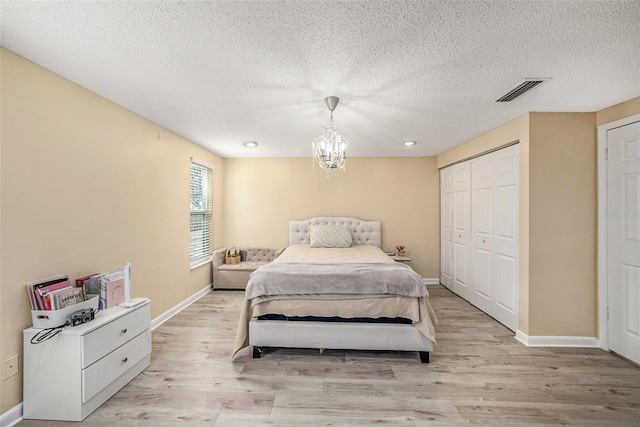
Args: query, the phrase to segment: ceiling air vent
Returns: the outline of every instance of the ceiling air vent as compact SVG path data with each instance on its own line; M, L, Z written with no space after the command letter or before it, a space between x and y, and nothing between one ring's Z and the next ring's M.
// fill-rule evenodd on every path
M550 79L551 78L531 78L527 79L504 95L497 99L495 102L509 102L517 98L539 85Z

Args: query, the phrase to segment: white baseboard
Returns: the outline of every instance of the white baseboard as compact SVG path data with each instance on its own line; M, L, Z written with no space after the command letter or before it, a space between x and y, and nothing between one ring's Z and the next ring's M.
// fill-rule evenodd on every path
M2 414L0 414L0 427L11 427L22 421L23 417L23 413L22 402L14 407Z
M598 348L598 341L596 337L563 336L529 336L518 329L515 336L516 339L528 347L569 347L592 348Z
M210 292L213 288L213 284L209 284L204 288L188 298L178 304L165 312L159 316L152 320L150 326L152 330L156 328L184 309L203 296Z
M423 281L425 285L438 285L440 284L440 280L437 278L423 278Z

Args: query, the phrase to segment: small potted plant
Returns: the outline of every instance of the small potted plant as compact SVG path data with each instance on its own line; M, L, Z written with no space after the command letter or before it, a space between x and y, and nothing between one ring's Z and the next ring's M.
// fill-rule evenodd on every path
M397 255L400 256L404 256L405 254L405 245L399 243L397 244L396 245Z

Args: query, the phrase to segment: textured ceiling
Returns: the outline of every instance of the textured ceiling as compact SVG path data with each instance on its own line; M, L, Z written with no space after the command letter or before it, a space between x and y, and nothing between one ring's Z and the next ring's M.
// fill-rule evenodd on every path
M6 48L225 157L307 157L311 154L310 143L328 125L329 113L322 99L333 94L342 98L334 114L336 127L351 142L347 154L352 157L371 156L434 156L529 111L595 111L640 95L640 1L286 1L117 2L1 2L1 44ZM553 78L509 104L492 102L528 77L549 77ZM260 146L251 150L242 143L256 140ZM417 140L416 146L404 147L402 141Z

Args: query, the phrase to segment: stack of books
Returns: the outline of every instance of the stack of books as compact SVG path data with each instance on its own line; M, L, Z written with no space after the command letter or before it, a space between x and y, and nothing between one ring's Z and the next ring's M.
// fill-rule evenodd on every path
M27 288L31 310L58 310L85 301L86 297L82 287L75 287L71 286L68 276L58 276L49 279L28 283Z
M99 309L106 309L114 307L130 300L131 286L131 264L127 263L123 270L107 273L90 274L75 280L74 287L66 274L39 281L28 283L27 288L31 311L54 310L59 310L97 297L99 302Z

